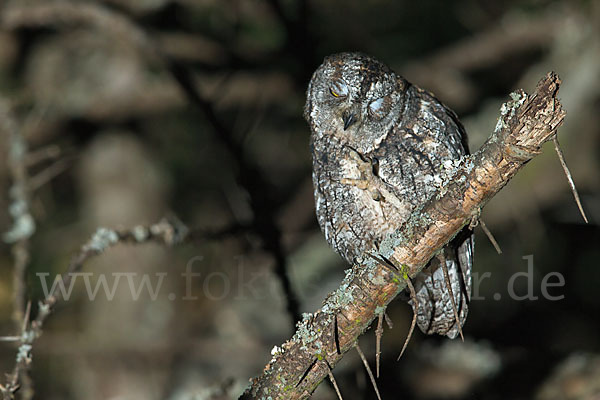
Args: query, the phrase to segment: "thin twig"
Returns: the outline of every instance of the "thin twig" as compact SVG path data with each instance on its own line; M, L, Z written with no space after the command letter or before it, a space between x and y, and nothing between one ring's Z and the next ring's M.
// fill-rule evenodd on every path
M343 400L340 390L338 386L331 367L329 363L327 361L328 372L328 376L332 384L337 395L339 400Z
M387 324L389 329L393 329L393 323L391 319L387 313L388 312L384 312L384 319Z
M182 242L186 237L188 232L188 228L174 216L169 216L154 224L148 227L140 225L128 230L116 230L105 228L98 228L91 238L72 259L66 273L62 275L63 279L64 285L68 285L74 272L79 271L88 260L93 257L118 244L142 244L152 242L157 242L168 246L172 246ZM59 285L55 285L54 290L42 303L51 307L55 305L59 289ZM39 313L36 322L43 323L44 316L43 320L38 320L43 313Z
M334 340L335 349L337 353L337 354L341 354L340 344L339 341L339 337L338 324L337 313L334 318L333 330L334 330L333 334Z
M24 349L27 355L24 361L24 368L21 368L21 371L15 370L14 375L15 379L18 379L20 373L20 379L22 388L20 389L21 399L24 400L29 400L33 398L35 393L33 380L30 373L31 363L32 361L30 352L32 348L27 346L27 330L30 319L31 307L31 301L28 301L21 329L22 335L21 346L19 349L19 353L17 357L19 357Z
M381 345L381 340L383 333L383 324L384 314L383 312L378 315L378 320L377 327L375 331L376 337L376 375L378 379L380 375L380 367Z
M32 176L29 181L29 187L30 191L34 192L60 174L68 169L70 165L69 161L65 159L62 159L57 161L45 168L40 172L36 175Z
M1 336L0 339L1 342L13 342L21 340L21 336Z
M25 157L24 163L25 161L26 166L30 167L49 160L54 160L58 158L62 153L60 146L56 145L49 145L49 146L33 151L29 152Z
M577 205L582 216L586 224L588 223L588 220L581 203L580 198L573 179L569 169L564 158L563 152L559 145L557 135L554 135L553 140L555 150L559 158L562 167L572 192Z
M30 399L34 396L33 382L28 373L31 365L31 343L35 338L35 334L27 330L30 320L31 302L28 302L24 314L22 322L20 324L20 345L18 349L15 366L11 374L6 374L7 381L6 385L0 385L0 390L4 400L13 400L15 393L19 390L23 399Z
M382 400L378 389L377 384L369 365L367 360L364 354L357 343L356 342L355 347L364 365L369 377L373 387L377 396L378 400Z
M414 287L405 269L400 269L390 260L386 258L381 258L369 253L367 254L380 265L395 272L400 272L402 278L405 282L409 289L411 299L414 305L414 310L418 309L419 304ZM409 331L397 360L399 361L407 347L415 328L417 320L417 315L416 311L413 311L413 317ZM379 361L378 359L379 353L380 337L376 330L377 339L376 344L377 377L379 377ZM383 314L388 321L388 325L392 330L392 323L384 312ZM377 331L380 327L381 321L379 319Z
M503 253L498 243L492 233L482 219L479 219L479 222L482 229L493 246L499 255Z
M419 304L415 289L408 275L405 280L407 287L409 288L410 296L414 304L413 312L413 316L410 328L402 348L400 353L397 359L399 361L406 349L415 329L417 320L417 314L416 310L418 309Z
M21 333L23 334L26 332L28 324L30 319L31 307L31 301L28 301L27 304L24 316L21 327Z

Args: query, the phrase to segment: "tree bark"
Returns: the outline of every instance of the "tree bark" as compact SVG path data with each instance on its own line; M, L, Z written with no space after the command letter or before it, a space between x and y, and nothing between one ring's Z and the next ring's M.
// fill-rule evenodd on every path
M407 277L414 278L434 255L467 224L477 220L482 207L530 160L537 155L545 142L553 138L566 115L557 97L561 81L553 71L541 79L532 95L527 95L522 89L510 94L511 100L504 104L494 132L477 152L443 168L442 174L444 178L435 196L413 213L401 229L385 239L380 246L380 254L402 268L398 271L383 266L374 260L353 267L347 273L339 288L328 295L320 309L314 313L305 315L292 338L272 351L273 357L260 376L254 379L240 399L307 399L329 372L355 344L359 336L368 328L375 317L382 312L390 301L405 288Z

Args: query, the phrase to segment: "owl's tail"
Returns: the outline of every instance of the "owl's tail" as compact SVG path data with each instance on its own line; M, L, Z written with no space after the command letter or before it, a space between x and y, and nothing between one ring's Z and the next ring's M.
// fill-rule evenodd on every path
M445 275L439 259L434 258L429 263L413 281L416 293L416 301L410 298L409 302L417 316L417 324L423 333L445 335L452 339L458 335L467 318L472 282L471 272L473 263L474 235L469 234L466 239L463 237L450 243L443 249L449 280L449 286L446 282ZM458 324L455 314L455 306L458 317Z

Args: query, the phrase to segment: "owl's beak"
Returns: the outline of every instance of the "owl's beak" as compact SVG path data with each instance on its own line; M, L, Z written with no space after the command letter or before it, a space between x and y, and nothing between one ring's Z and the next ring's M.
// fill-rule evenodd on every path
M346 111L342 115L342 119L344 123L344 130L346 130L357 121L357 119L355 115L355 113Z

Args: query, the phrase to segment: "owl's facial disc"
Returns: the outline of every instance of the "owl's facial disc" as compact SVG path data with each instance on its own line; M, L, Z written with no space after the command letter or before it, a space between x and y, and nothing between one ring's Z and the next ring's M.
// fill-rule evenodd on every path
M401 100L402 87L398 85L398 78L388 67L369 57L358 53L340 53L326 58L313 75L308 89L304 115L313 129L313 134L319 138L332 135L341 142L352 145L356 149L365 153L381 142L394 122L394 115L398 115L396 111Z

